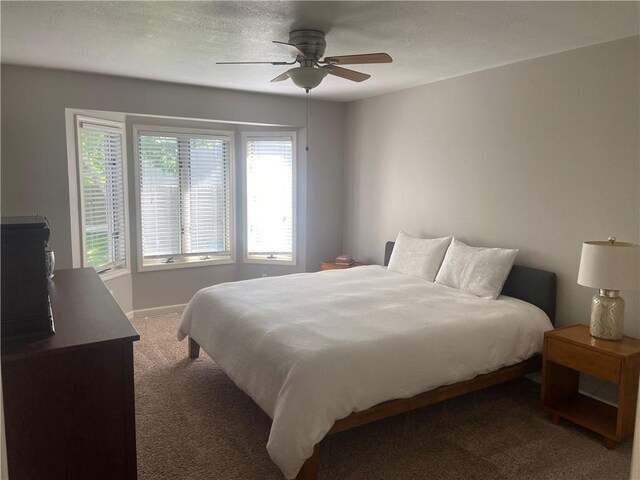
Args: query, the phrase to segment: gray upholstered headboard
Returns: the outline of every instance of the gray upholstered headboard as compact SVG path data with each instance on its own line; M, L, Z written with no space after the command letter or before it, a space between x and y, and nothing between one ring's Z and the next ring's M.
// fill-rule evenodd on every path
M553 324L555 324L556 294L556 274L554 273L530 267L517 265L513 265L510 273L506 280L501 293L505 295L517 298L523 300L536 306L545 312ZM384 266L388 266L389 261L395 242L390 241L386 243L385 249Z

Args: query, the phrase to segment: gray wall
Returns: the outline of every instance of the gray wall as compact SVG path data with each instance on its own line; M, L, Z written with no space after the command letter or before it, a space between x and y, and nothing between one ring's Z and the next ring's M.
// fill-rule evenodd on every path
M306 108L305 99L242 92L47 69L2 65L2 215L18 215L39 212L47 215L52 226L51 246L56 251L57 268L72 268L72 238L65 121L65 108L170 116L231 122L242 122L301 127L305 126ZM300 212L304 231L300 232L306 239L306 252L301 260L309 271L318 270L320 262L341 253L342 231L344 105L336 102L313 101L309 138L311 151L302 160L306 176L306 211ZM239 268L221 265L134 275L132 308L138 309L186 302L196 290L210 284L266 273L270 275L294 271L285 267ZM113 285L116 290L127 290L127 278ZM305 133L303 127L298 141L304 143ZM136 205L132 196L129 204ZM123 308L127 311L126 299Z
M590 299L595 291L576 284L582 242L615 235L619 240L638 242L640 221L639 200L639 38L633 37L496 68L352 103L348 106L345 197L344 249L362 261L381 263L384 241L394 239L400 229L416 235L433 236L453 235L473 245L520 248L517 263L548 269L558 274L558 324L589 323ZM621 292L627 303L625 333L639 337L638 292Z
M620 240L639 241L639 201L638 36L497 68L345 105L329 102L314 102L310 136L311 149L305 163L306 183L306 269L313 272L320 262L346 250L364 261L381 263L383 242L394 238L400 228L425 237L452 234L472 244L520 248L518 262L555 271L559 276L558 323L587 323L591 290L575 284L582 241L616 235ZM240 122L304 126L304 101L300 99L71 72L2 65L2 215L46 213L53 226L52 242L60 268L71 267L71 234L64 108L76 108ZM207 267L137 274L113 284L114 293L133 290L130 309L184 303L196 289L217 282L292 271L288 268L239 265ZM627 333L639 336L637 293L622 292L627 301ZM343 185L343 154L346 158L346 180ZM345 212L343 238L343 191Z

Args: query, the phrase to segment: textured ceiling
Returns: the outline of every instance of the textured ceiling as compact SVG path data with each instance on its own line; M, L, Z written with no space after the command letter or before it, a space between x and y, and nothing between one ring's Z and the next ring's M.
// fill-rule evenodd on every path
M355 65L354 69L371 74L371 79L360 84L329 76L311 94L316 98L347 101L380 94L509 63L602 42L637 35L639 30L639 2L240 2L2 2L1 6L1 39L2 61L6 63L77 70L175 82L289 95L304 95L292 82L269 83L270 79L290 67L265 65L241 66L215 65L215 61L234 61L289 60L289 56L270 40L286 41L290 30L296 28L320 29L327 33L327 56L387 51L395 61L390 65Z

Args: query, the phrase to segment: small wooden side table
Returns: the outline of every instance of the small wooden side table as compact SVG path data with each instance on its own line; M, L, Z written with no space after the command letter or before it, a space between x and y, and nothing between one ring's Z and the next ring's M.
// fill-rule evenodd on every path
M338 269L346 269L365 265L365 264L358 262L353 262L353 263L349 265L345 265L337 264L336 263L332 261L327 261L329 262L322 262L320 268L321 271L327 270Z
M602 435L606 447L611 450L621 441L632 436L634 430L640 370L640 340L626 336L620 341L609 341L591 337L588 325L575 325L546 332L544 338L543 374L542 387L542 405L551 413L551 421L557 424L563 418ZM618 406L615 407L579 393L578 388L580 371L617 385L618 389Z

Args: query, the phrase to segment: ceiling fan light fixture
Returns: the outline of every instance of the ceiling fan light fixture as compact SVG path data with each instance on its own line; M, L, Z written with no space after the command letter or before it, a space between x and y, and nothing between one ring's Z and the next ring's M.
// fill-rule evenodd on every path
M308 91L318 86L322 81L328 72L323 69L312 67L298 67L290 70L287 73L295 85Z

